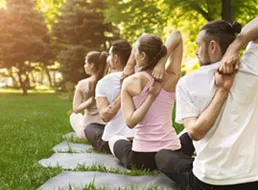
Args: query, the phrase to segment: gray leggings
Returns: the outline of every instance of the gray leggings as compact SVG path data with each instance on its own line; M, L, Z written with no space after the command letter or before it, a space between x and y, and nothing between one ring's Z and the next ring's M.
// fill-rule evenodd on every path
M104 130L105 125L96 123L91 123L85 128L84 132L86 137L95 150L106 153L111 153L109 148L108 143L107 141L103 141L102 138L102 137Z

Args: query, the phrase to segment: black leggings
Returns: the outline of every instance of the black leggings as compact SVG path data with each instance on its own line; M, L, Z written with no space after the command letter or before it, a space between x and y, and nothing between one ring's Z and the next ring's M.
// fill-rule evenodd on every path
M116 142L115 143L113 148L115 156L117 157L126 168L130 169L134 167L137 169L144 169L153 170L157 169L155 162L155 159L154 159L156 152L137 152L132 150L132 143L131 141L123 140L119 140Z
M189 137L188 133L184 133L184 134L180 136L180 140L182 147L180 150L174 151L165 149L161 150L156 154L155 158L156 164L158 169L175 182L179 185L180 185L181 190L186 190L189 185L189 176L192 170L192 165L194 160L192 157L192 155L194 151L194 147L192 143L192 139Z
M180 138L182 146L182 149L178 151L164 150L159 151L156 155L155 158L158 169L175 182L180 186L180 190L258 190L258 182L247 183L243 184L231 185L226 185L220 186L207 184L201 181L192 173L193 163L194 159L192 157L192 153L194 152L194 148L192 145L192 141L186 132Z
M108 142L102 140L102 137L104 130L105 125L100 124L96 123L91 123L85 128L84 132L86 137L95 150L106 153L111 153L110 148L109 150Z

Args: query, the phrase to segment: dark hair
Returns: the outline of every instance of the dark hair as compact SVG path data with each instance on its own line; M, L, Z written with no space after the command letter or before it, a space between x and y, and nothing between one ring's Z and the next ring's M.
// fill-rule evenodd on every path
M209 22L203 26L200 30L201 31L205 31L207 36L206 37L206 43L208 43L212 40L214 40L218 42L220 46L222 54L223 56L226 51L229 45L234 41L236 37L236 33L240 33L242 27L240 23L234 22L231 24L228 22L224 20L217 20Z
M93 70L96 74L97 73L98 80L102 78L105 74L106 68L106 60L108 55L107 52L100 52L96 51L92 51L87 54L86 58L89 63L93 64Z
M165 56L167 52L167 48L164 45L161 39L157 36L150 34L144 34L138 38L139 45L138 46L139 52L145 52L145 53L147 56L148 65L142 67L140 70L145 70L150 68L154 68L155 66L161 58Z
M131 46L129 42L125 40L117 40L113 42L112 43L112 53L116 54L118 55L123 66L125 66L126 65L130 55L132 47Z

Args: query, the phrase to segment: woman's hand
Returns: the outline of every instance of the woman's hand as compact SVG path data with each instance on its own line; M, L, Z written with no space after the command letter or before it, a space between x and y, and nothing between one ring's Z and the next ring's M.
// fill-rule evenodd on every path
M161 83L153 79L152 79L148 92L150 96L152 96L153 98L157 98L156 97L159 93L161 89Z
M152 75L155 79L157 81L162 82L165 74L165 65L163 64L157 64L153 70Z

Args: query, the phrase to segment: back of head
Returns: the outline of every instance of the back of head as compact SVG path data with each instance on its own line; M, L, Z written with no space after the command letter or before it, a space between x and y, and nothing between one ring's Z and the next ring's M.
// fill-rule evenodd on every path
M152 68L156 67L155 66L161 58L165 56L167 52L167 48L164 45L161 39L157 36L150 34L143 34L143 35L139 37L137 41L138 43L138 48L139 52L143 52L146 54L147 58L147 63L139 70L144 70Z
M132 47L131 46L129 42L125 40L117 40L113 42L112 43L112 53L117 54L120 59L122 65L124 66L126 65L130 55Z
M228 22L224 20L217 20L209 22L203 26L200 30L201 31L205 31L206 37L205 41L208 43L212 40L214 40L218 42L220 46L222 55L225 53L229 45L233 42L236 37L236 33L240 33L242 27L240 23L234 22L231 24Z
M106 68L107 67L106 60L108 55L107 52L104 52L92 51L87 54L86 58L89 63L93 64L93 72L97 74L98 80L102 78L105 74Z

